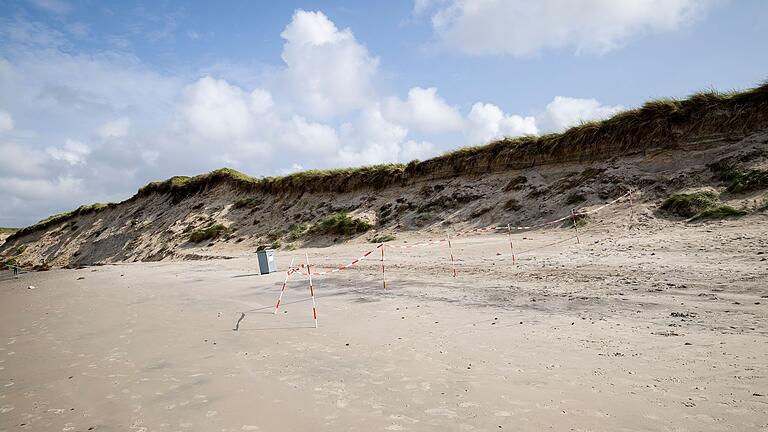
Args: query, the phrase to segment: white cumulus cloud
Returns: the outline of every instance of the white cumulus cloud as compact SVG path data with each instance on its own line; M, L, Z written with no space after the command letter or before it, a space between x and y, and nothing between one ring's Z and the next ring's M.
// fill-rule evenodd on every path
M535 118L530 116L510 115L505 113L496 105L478 102L473 105L467 117L467 122L465 133L468 143L474 145L483 144L496 139L507 137L538 134L538 130Z
M230 139L243 137L253 128L251 105L249 95L240 88L231 84L224 80L219 80L206 76L186 88L181 102L181 114L193 131L205 138L212 139ZM259 110L264 108L258 105L254 108Z
M287 41L283 47L282 58L286 65L284 78L293 96L298 102L296 108L305 114L320 118L327 118L366 106L374 95L373 82L378 66L378 59L370 55L365 47L358 43L350 29L339 30L322 12L311 12L297 9L291 22L280 35Z
M549 132L553 131L558 132L587 121L598 120L607 118L625 109L623 106L604 106L594 99L585 99L557 96L546 107L545 111L539 118L539 124L542 130Z
M67 139L62 147L50 147L46 148L46 151L53 159L66 162L71 165L84 164L86 157L91 151L89 147L83 143L77 140Z
M68 13L71 9L71 5L65 1L59 0L32 0L32 3L39 8L48 12L56 14L64 14Z
M343 166L367 165L396 162L407 162L413 159L419 159L435 155L438 151L433 144L425 141L419 142L407 139L408 129L404 126L388 121L384 116L378 106L372 106L362 111L354 123L347 123L341 127L343 144L333 161L334 165Z
M547 50L566 48L581 52L602 54L620 47L633 37L647 33L675 31L690 23L705 12L712 1L708 0L516 0L452 0L441 3L432 16L433 27L445 47L470 55L497 55L528 56ZM433 3L419 0L414 6L417 11L422 11Z
M98 129L97 134L101 139L108 140L123 138L127 135L130 127L130 120L127 118L120 118L106 123Z
M14 122L12 116L6 111L0 110L0 133L8 132L14 129Z
M427 88L415 87L409 90L407 100L403 101L395 97L388 98L385 104L385 110L388 118L420 131L431 133L437 133L450 131L461 130L463 122L461 115L456 108L449 105L442 98L437 95L437 88Z

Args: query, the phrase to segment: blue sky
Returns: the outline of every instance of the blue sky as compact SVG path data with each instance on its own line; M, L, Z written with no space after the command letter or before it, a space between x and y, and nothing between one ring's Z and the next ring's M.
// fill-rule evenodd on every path
M298 170L424 159L461 146L482 144L499 137L560 131L581 121L602 118L655 97L681 97L709 87L724 90L749 88L768 78L768 56L762 54L768 38L768 3L755 0L539 0L425 0L392 2L326 1L284 2L118 2L51 0L0 1L0 206L0 226L21 226L88 202L125 200L147 181L230 166L256 176L280 175Z

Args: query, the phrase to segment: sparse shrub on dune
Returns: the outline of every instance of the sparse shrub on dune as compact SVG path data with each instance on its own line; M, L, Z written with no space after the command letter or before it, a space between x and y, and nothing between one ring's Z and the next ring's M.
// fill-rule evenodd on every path
M579 213L575 214L575 223L573 219L571 220L571 224L576 226L577 227L581 227L586 225L589 223L590 219L589 215L583 214L577 214Z
M421 226L425 225L435 220L437 216L434 212L430 211L421 212L417 212L413 218L413 221L416 225Z
M739 193L768 188L768 170L752 169L748 169L744 170L738 170L733 173L730 179L731 183L727 189L731 192Z
M704 220L717 220L732 217L740 217L749 214L746 210L739 209L726 205L720 205L715 207L707 209L698 213L691 218L689 222Z
M10 269L11 268L18 263L16 257L10 257L1 261L0 262L0 270Z
M701 191L689 193L678 193L670 196L661 204L661 209L676 215L688 218L692 217L705 210L715 207L718 202L719 196L716 192L708 191Z
M289 226L288 231L286 237L289 242L298 240L304 236L309 232L313 225L309 223L302 223L300 224L293 224Z
M586 201L586 198L582 195L578 193L574 192L568 195L566 199L566 204L569 205L577 204Z
M528 179L524 176L520 175L511 179L507 184L504 189L504 191L508 191L517 190L523 189L528 182Z
M258 199L251 197L247 197L249 198L242 198L236 201L232 206L236 209L251 207L255 206L259 201Z
M714 171L716 179L728 182L729 184L727 189L729 192L740 193L768 188L768 170L752 168L744 168L740 166L732 160L722 160L708 166Z
M314 234L333 235L352 235L365 232L372 228L371 224L364 220L350 217L347 213L335 213L316 223L309 231Z
M768 193L764 195L763 194L762 200L758 202L757 206L755 210L758 211L764 211L768 210Z
M227 227L221 224L215 224L206 228L198 230L192 232L190 236L189 241L193 243L199 243L206 240L213 239L217 238L219 235L228 231Z
M523 208L519 200L513 198L508 200L507 200L504 205L504 209L510 211L517 211Z
M395 236L391 234L378 234L367 240L371 243L383 243L391 241L396 240Z

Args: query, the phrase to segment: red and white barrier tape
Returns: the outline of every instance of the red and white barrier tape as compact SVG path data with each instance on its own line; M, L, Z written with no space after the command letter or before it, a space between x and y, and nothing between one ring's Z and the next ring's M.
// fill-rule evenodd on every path
M288 271L286 272L286 276L283 284L281 290L280 295L277 301L275 308L274 314L277 314L278 309L281 303L282 298L289 278L294 271L295 269L293 265L295 258L292 258Z
M515 263L515 252L511 235L512 229L519 230L528 230L572 219L576 228L576 217L589 214L595 213L629 196L631 204L631 190L612 201L592 210L577 213L573 208L570 215L550 221L530 226L506 226L484 227L462 232L455 235L459 235L489 231L497 231L506 230L508 234L513 264ZM345 265L329 270L313 274L317 277L341 271L356 265L369 256L377 249L381 249L381 269L384 289L386 289L386 280L384 262L384 247L406 249L429 246L448 242L453 274L456 278L456 270L450 236L444 239L408 245L397 245L380 243L373 249L363 254L360 258L356 259ZM314 294L313 275L307 253L305 255L307 264L300 264L297 268L293 266L294 260L290 264L276 304L274 313L276 314L280 305L288 280L292 274L297 273L308 276L309 280L310 295L312 302L314 325L318 328L317 312ZM540 248L558 244L570 240L570 238L540 247L519 252L518 255L529 253ZM578 242L578 230L575 237Z
M558 223L580 216L595 213L605 208L614 204L631 195L632 190L616 199L592 210L574 212L571 214L557 219L528 226L511 226L513 225L483 227L465 231L455 234L457 236L475 233L491 231L505 231L509 232L513 230L528 230ZM368 251L359 258L354 260L347 264L333 269L321 272L313 272L313 276L321 276L341 271L349 268L357 264L372 254L377 249L385 247L401 249L407 249L431 246L444 243L450 243L450 238L436 240L413 244L399 244L380 243L373 249ZM309 274L306 264L301 264L297 267L290 267L288 271L288 277L294 273L299 273L305 276ZM514 249L511 245L513 256L514 254Z
M514 226L510 225L506 226L494 226L472 229L460 232L454 235L458 236L480 232L493 231L516 230L528 230L554 224L568 220L573 218L573 215L567 215L557 219L528 226ZM623 199L631 196L632 191L631 190L623 195L597 208L586 211L574 211L575 216L580 216L595 213L609 206L614 204Z
M315 328L318 328L317 312L314 294L314 289L312 279L312 275L311 268L308 257L308 253L305 253L306 261L307 271L309 278L309 284L311 300L312 300L313 314Z
M444 243L448 241L447 239L442 239L440 240L432 241L414 244L408 245L385 244L386 247L394 248L407 249L434 245Z
M371 255L377 249L381 248L385 244L380 243L373 249L369 251L364 254L359 258L354 260L347 264L333 269L321 272L313 272L312 275L317 277L341 271L351 267L357 264L362 261L367 257ZM289 269L289 274L298 273L302 275L309 275L309 271L308 267L304 264L298 265L300 266ZM307 268L307 271L302 271Z

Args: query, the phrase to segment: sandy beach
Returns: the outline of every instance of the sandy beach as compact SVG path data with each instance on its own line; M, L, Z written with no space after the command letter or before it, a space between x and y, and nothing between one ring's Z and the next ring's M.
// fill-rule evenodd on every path
M174 431L543 430L756 431L768 428L768 270L764 220L741 220L694 226L639 226L599 223L581 231L578 245L571 230L557 229L515 235L519 261L513 267L506 236L495 234L454 239L457 277L453 278L446 246L387 250L387 290L382 287L379 256L343 272L314 279L320 328L314 329L307 277L292 275L278 315L272 313L285 273L256 276L254 255L222 260L122 264L24 274L14 280L5 271L0 286L0 386L0 431ZM292 258L303 259L306 251L318 271L345 264L376 245L361 243L277 253L282 271Z

